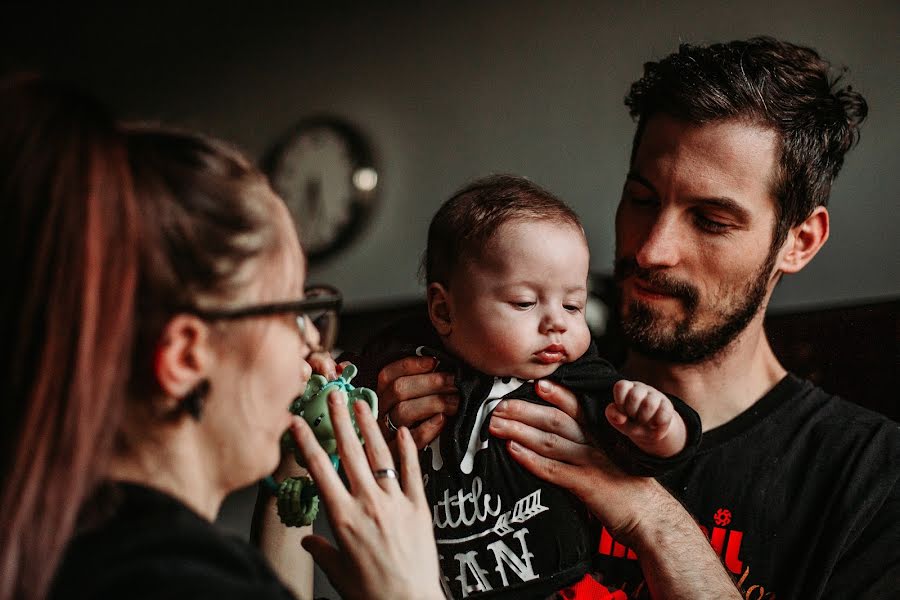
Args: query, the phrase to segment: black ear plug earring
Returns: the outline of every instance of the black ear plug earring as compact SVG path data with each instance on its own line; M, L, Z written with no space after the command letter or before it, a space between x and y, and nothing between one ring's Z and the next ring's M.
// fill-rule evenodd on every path
M203 379L181 399L180 404L181 409L185 411L193 417L196 421L200 420L202 412L204 400L210 389L210 383L208 379Z

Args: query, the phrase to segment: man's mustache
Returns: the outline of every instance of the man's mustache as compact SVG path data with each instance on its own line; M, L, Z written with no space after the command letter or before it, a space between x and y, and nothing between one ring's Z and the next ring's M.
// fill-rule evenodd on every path
M621 286L622 282L632 275L654 288L666 294L679 298L685 305L685 309L692 310L699 304L700 295L698 289L690 283L675 278L658 269L647 269L639 266L633 256L625 256L617 259L614 264L614 280Z

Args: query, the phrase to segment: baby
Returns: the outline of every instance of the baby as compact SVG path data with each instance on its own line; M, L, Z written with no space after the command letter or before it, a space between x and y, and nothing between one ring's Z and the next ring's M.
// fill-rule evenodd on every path
M375 370L406 353L437 356L439 369L453 372L460 397L459 410L422 457L426 491L433 508L433 518L445 586L454 598L492 592L490 597L546 597L583 578L598 547L600 527L571 495L531 475L509 456L502 441L493 439L487 429L492 409L504 398L521 398L543 403L534 392L534 381L549 378L577 393L596 436L619 467L635 475L658 475L688 459L699 441L700 419L687 405L646 385L622 379L607 362L599 358L584 317L590 254L580 220L570 208L545 190L524 179L511 176L495 176L473 182L444 203L432 220L424 263L430 328L412 335L396 336L375 351Z

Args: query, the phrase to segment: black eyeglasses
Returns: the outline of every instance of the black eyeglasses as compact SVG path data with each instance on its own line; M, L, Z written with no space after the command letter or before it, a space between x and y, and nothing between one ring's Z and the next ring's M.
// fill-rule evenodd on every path
M329 286L310 287L304 291L305 298L301 300L253 305L228 309L193 309L186 311L206 321L231 320L263 316L295 313L297 325L304 343L315 351L331 351L337 336L338 312L342 304L342 296L338 290ZM318 340L314 336L313 331L318 332Z

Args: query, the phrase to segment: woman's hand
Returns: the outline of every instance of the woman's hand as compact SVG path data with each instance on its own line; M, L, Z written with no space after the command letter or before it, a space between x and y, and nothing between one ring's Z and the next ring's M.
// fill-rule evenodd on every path
M423 448L436 438L446 422L446 416L455 415L458 408L459 399L452 374L433 372L437 364L437 358L412 356L398 360L384 367L378 376L377 389L381 411L395 428L408 427L417 448ZM387 440L393 438L395 432L390 429L385 419L380 419L380 424Z
M396 433L400 459L399 478L390 452L366 403L354 403L356 419L366 447L360 444L351 422L344 394L336 391L329 396L329 408L343 467L351 488L346 489L306 422L295 417L291 430L297 444L303 453L310 473L317 485L337 542L337 548L320 536L312 535L303 539L302 544L324 571L343 598L377 598L392 599L415 598L443 598L430 509L425 497L415 444L409 431L403 427Z
M336 379L343 368L343 364L337 365L330 353L323 351L314 351L306 359L312 369L313 373L317 373L322 375L329 381Z

